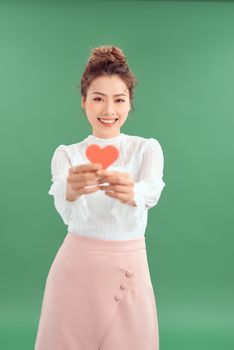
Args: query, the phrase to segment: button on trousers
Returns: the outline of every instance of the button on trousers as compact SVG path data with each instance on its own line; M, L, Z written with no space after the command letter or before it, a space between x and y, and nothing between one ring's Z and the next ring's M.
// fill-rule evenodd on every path
M147 258L145 237L128 240L104 240L82 236L72 232L68 232L53 261L46 280L35 344L35 350L159 350L159 340L157 312L155 298Z

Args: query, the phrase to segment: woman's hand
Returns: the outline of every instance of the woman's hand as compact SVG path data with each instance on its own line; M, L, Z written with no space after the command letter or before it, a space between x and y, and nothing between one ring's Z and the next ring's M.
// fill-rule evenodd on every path
M130 174L129 173L117 172L114 171L110 172L111 171L105 169L101 169L96 172L96 174L101 176L103 178L98 182L101 183L109 183L109 185L107 186L100 186L100 190L106 190L105 194L113 198L115 198L119 200L123 203L129 204L133 206L137 206L134 200L134 194L133 189L134 185L134 181Z
M89 194L95 192L100 189L100 176L96 174L96 171L102 169L102 164L97 164L87 163L89 164L84 164L77 166L69 168L69 170L67 178L66 199L70 201L74 201L80 196L84 194ZM90 185L97 185L90 188L86 188Z

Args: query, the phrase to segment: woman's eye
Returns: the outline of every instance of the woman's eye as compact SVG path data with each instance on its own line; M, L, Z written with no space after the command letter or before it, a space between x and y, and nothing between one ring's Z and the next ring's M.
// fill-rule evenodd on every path
M99 97L94 98L95 101L98 101L103 100ZM125 102L125 100L121 99L117 99L119 100L115 100L118 101Z

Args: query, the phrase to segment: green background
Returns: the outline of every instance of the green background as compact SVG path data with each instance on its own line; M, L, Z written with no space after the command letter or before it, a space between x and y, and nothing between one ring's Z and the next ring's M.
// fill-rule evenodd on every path
M160 350L201 350L216 349L229 350L234 348L234 323L233 194L234 168L233 164L234 96L234 2L172 1L72 1L0 1L0 83L1 197L0 292L0 349L33 349L39 317L45 282L51 263L66 234L66 227L55 209L52 197L47 194L51 183L50 165L52 154L58 145L79 142L93 131L81 109L79 85L82 73L92 48L106 44L119 46L126 55L130 66L139 82L135 92L134 107L121 131L128 134L158 138L164 153L164 180L166 184L158 204L150 210L146 236L148 257L158 310L160 338Z

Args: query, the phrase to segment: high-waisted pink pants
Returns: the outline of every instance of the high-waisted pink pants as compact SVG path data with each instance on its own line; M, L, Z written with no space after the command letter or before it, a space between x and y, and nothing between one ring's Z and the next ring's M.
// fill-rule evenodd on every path
M145 237L128 240L104 240L82 236L74 233L68 232L53 261L46 281L35 345L35 350L159 350L159 343L158 322L156 304L147 259Z

